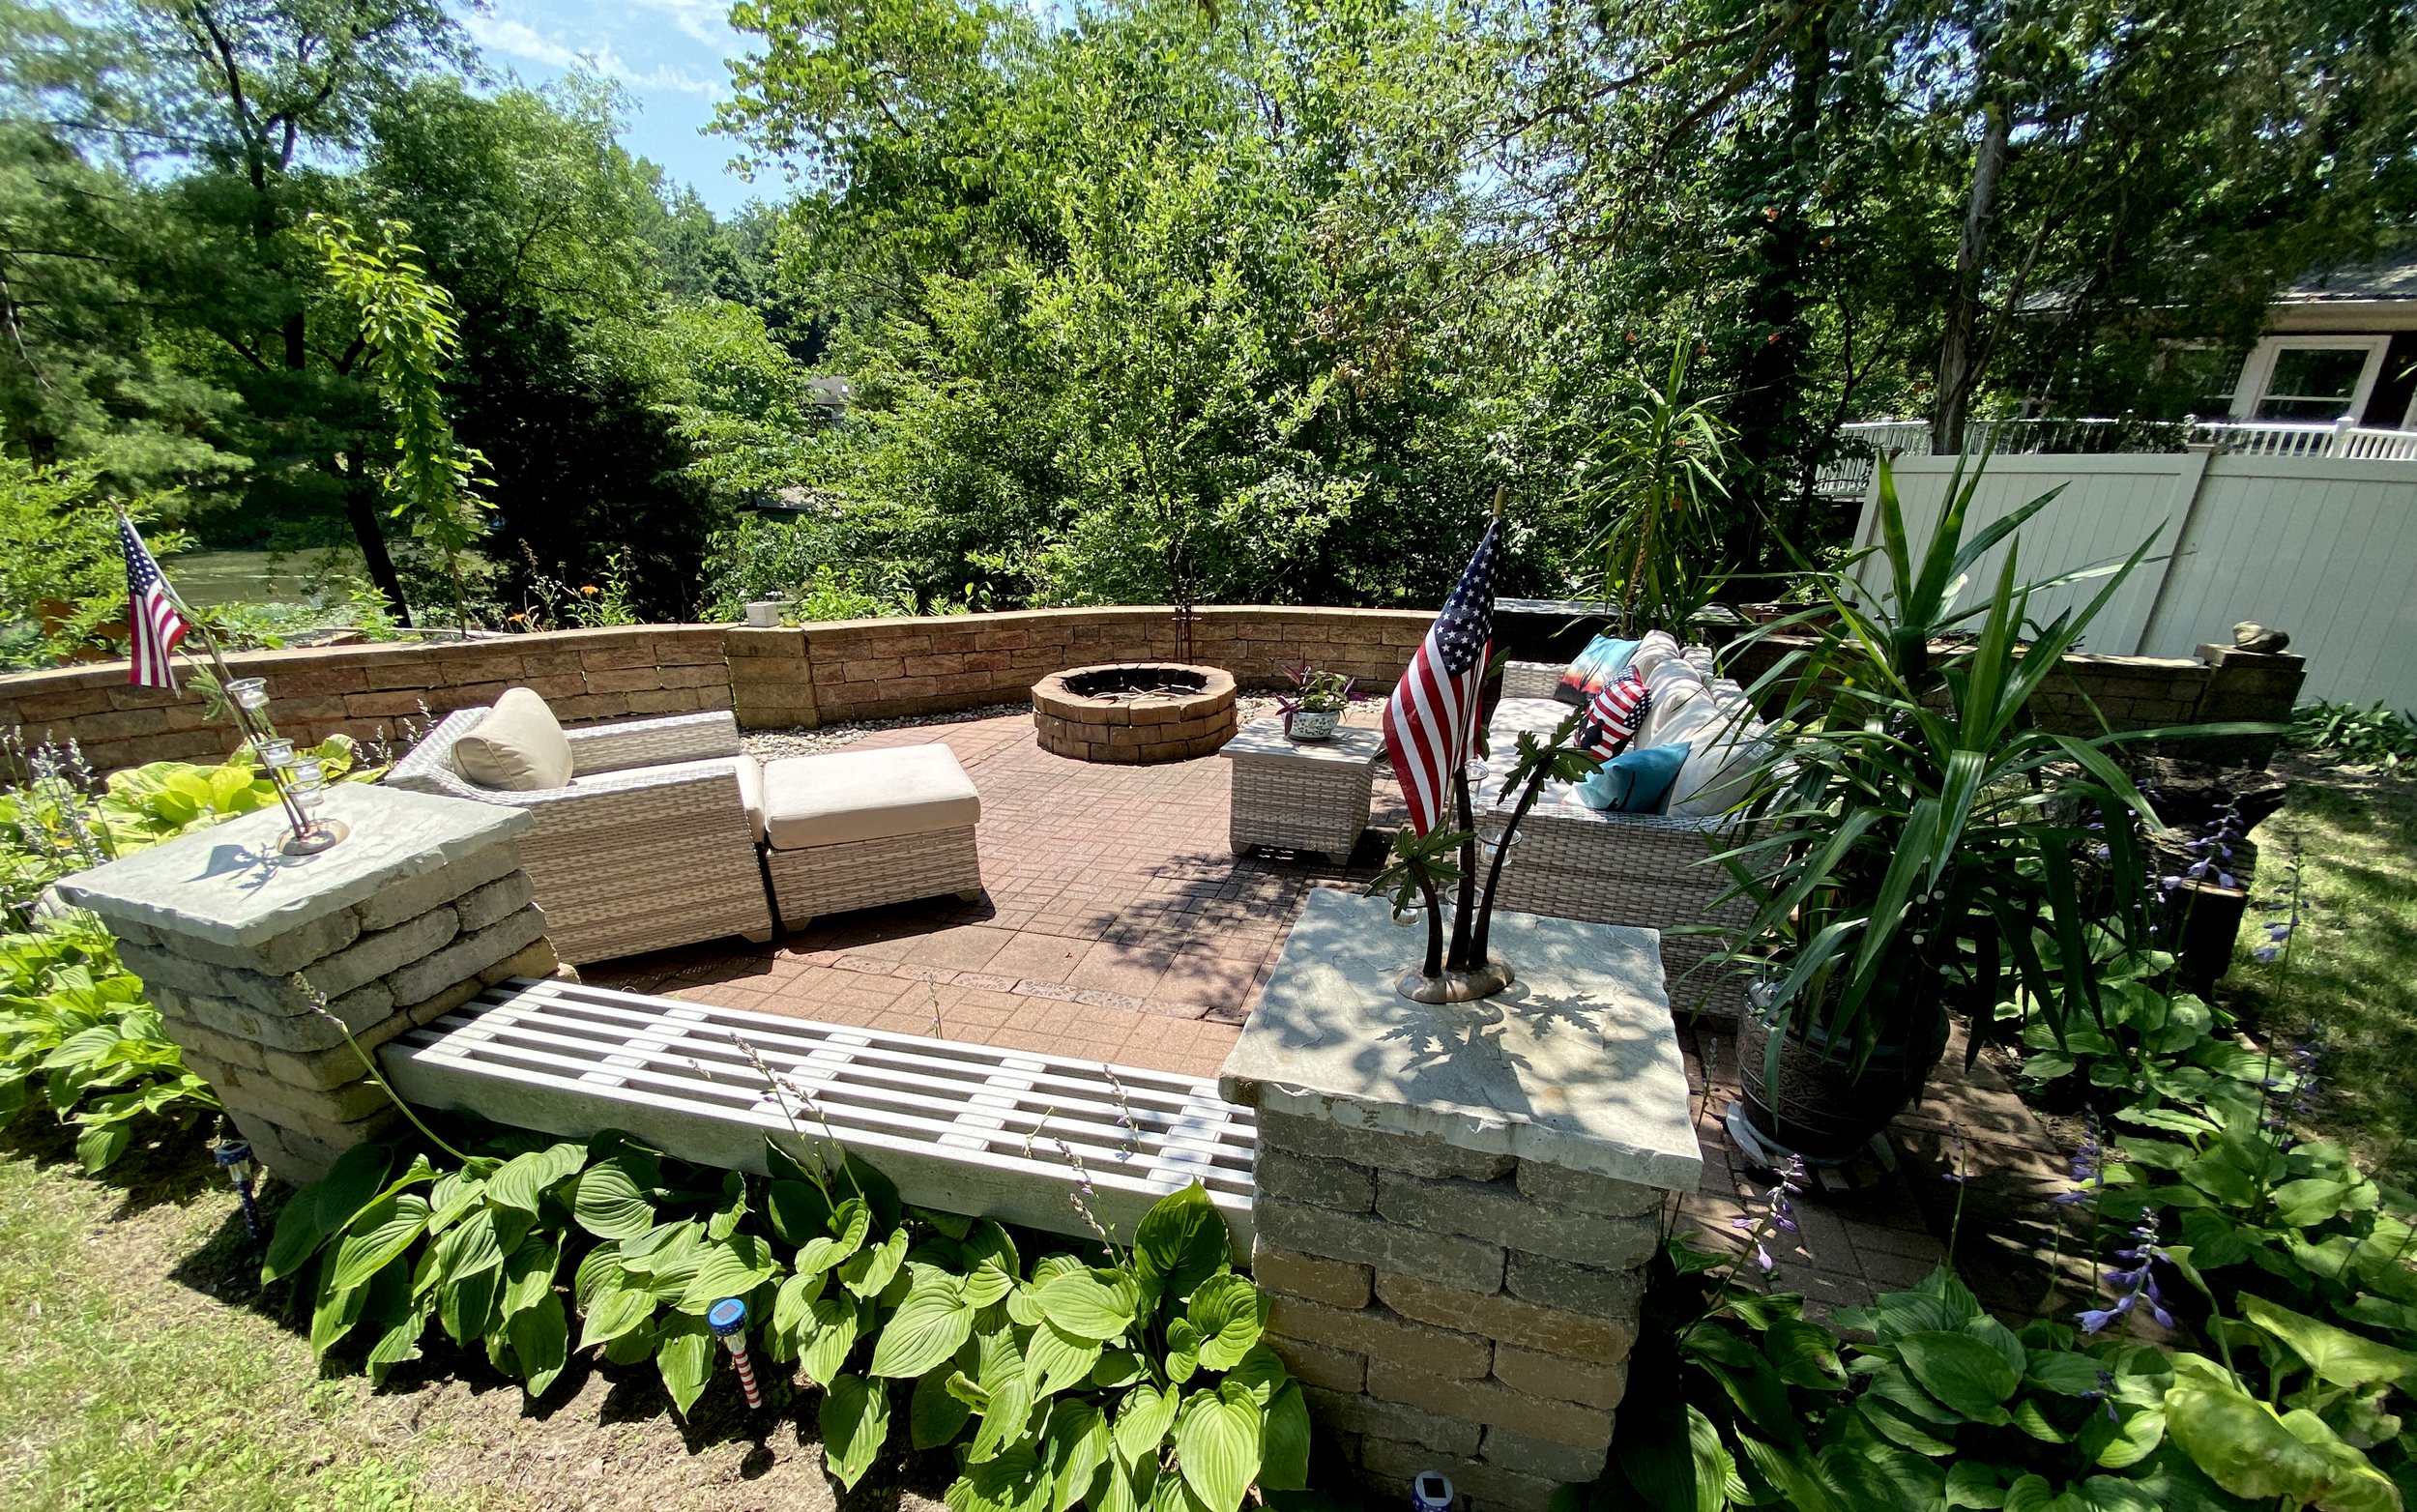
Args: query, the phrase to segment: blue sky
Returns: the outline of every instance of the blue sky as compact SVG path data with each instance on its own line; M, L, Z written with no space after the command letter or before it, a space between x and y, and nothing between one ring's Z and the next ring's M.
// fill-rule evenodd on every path
M728 96L728 76L723 60L742 51L740 38L726 25L726 0L491 0L479 10L457 4L456 15L494 73L510 73L531 85L551 83L581 65L626 89L628 111L622 141L629 150L661 165L671 178L692 185L716 214L727 214L753 197L776 197L783 189L776 177L750 186L726 168L733 143L701 133L717 102Z

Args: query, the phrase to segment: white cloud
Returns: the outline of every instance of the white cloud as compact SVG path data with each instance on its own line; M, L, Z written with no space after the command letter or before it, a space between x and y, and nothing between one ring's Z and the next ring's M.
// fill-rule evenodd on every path
M621 57L608 43L575 46L558 34L543 32L520 20L471 12L461 17L466 29L480 47L566 72L578 67L640 89L715 97L722 91L719 77L706 77L669 64L659 64L650 70L641 70ZM667 0L662 9L676 9L681 0Z
M728 7L724 0L636 0L640 7L669 15L680 30L695 41L725 55L734 49L736 37L727 24Z

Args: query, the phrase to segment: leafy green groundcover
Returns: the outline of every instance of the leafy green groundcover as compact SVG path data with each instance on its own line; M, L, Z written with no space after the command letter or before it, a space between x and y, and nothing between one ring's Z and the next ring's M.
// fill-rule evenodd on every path
M691 1409L722 1352L704 1317L718 1298L746 1299L752 1346L824 1392L818 1415L829 1469L852 1488L894 1437L920 1450L955 1444L961 1472L946 1496L956 1512L1063 1512L1078 1504L1108 1512L1236 1512L1248 1492L1304 1488L1310 1425L1300 1389L1261 1339L1268 1303L1234 1267L1224 1222L1197 1183L1163 1200L1142 1220L1132 1243L1023 1258L998 1223L903 1207L893 1186L861 1160L802 1161L768 1139L769 1178L693 1169L612 1132L579 1145L509 1134L450 1169L387 1145L360 1147L284 1208L263 1264L264 1281L295 1276L312 1297L311 1345L322 1355L348 1338L367 1340L365 1366L376 1380L414 1355L432 1323L457 1343L482 1342L494 1366L542 1393L577 1348L626 1365L653 1358L679 1411Z

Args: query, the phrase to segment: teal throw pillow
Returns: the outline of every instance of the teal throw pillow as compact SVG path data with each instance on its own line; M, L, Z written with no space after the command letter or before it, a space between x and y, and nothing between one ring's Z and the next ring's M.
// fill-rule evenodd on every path
M1575 789L1580 801L1598 810L1642 813L1662 813L1674 781L1692 750L1689 742L1681 741L1629 751L1609 761Z
M1597 635L1571 664L1555 689L1553 697L1560 701L1583 709L1595 695L1622 676L1640 646L1640 641Z

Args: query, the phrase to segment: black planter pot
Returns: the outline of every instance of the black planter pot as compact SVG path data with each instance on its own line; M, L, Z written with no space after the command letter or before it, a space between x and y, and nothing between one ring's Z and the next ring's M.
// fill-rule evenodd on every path
M1765 1064L1773 1027L1757 1011L1749 1011L1740 1022L1738 1048L1740 1080L1748 1122L1768 1142L1817 1162L1839 1162L1850 1158L1885 1127L1918 1092L1944 1051L1943 1032L1927 1040L1882 1041L1858 1070L1847 1051L1833 1057L1820 1034L1790 1034L1781 1041L1776 1079L1765 1078ZM1757 988L1749 999L1759 1010L1762 989Z

